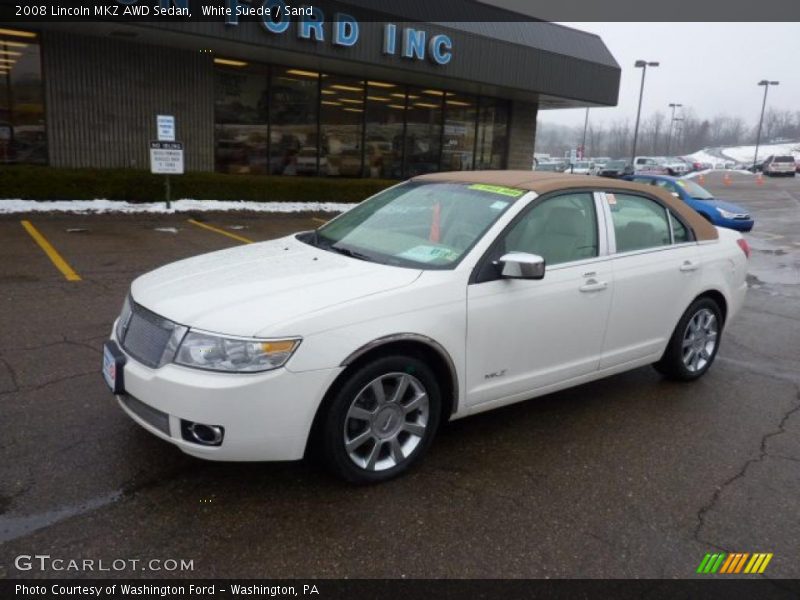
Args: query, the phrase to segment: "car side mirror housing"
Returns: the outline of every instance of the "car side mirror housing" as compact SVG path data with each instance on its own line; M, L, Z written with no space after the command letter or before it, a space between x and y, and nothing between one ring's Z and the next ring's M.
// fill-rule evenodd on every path
M516 279L528 279L539 280L544 278L545 272L545 261L543 257L534 254L521 252L511 252L502 256L498 262L502 267L501 274L503 278Z

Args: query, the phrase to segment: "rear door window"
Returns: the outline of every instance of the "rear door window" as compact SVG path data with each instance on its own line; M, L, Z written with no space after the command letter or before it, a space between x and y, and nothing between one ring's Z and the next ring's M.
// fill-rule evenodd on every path
M606 197L611 211L616 240L616 252L621 253L671 245L670 231L667 211L662 205L651 199L638 195L618 193L607 193Z

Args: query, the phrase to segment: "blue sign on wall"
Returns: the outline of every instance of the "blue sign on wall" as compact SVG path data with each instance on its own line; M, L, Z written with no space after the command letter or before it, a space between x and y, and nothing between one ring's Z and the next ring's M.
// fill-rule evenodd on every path
M289 30L293 17L297 20L297 38L320 43L326 41L326 36L330 33L330 42L334 45L344 47L354 47L359 41L360 29L358 21L352 16L345 13L335 13L331 24L327 23L322 9L315 7L306 7L306 14L298 16L285 4L284 0L266 0L257 8L240 0L226 0L225 24L233 26L239 25L240 16L259 16L262 29L271 34L284 34ZM399 29L394 23L385 23L383 30L382 53L387 56L396 56L411 60L427 60L438 65L446 65L453 59L453 46L451 38L444 34L429 35L427 31L416 26Z

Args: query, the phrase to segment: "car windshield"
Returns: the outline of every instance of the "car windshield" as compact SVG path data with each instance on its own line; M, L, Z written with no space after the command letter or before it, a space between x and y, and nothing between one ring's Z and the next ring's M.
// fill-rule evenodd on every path
M586 169L590 168L591 163L589 162L583 161L579 161L575 163L574 167L580 169Z
M526 194L526 190L494 185L450 183L408 182L383 191L310 234L300 237L301 240L324 249L379 263L426 269L445 269L454 267L491 226L513 203Z
M793 157L791 156L777 156L774 160L774 162L787 163L791 163L795 162Z
M680 179L675 182L682 187L690 197L700 200L713 200L713 195L699 185L689 180Z
M625 161L617 160L613 160L606 163L605 167L608 168L620 169L625 167L626 165Z

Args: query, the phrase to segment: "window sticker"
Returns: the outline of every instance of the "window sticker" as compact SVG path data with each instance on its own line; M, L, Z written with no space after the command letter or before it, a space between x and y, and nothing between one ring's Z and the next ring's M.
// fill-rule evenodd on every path
M514 188L508 187L485 184L473 184L468 187L468 189L477 190L517 198L525 194L527 191Z
M501 210L505 208L508 204L508 202L500 200L499 200L490 205L490 209L495 210Z
M617 201L615 195L611 193L606 193L606 197L608 204L613 206L617 204Z
M437 260L442 260L451 261L458 258L459 253L447 248L425 245L421 245L409 249L397 255L398 257L420 262L427 263L433 262Z
M675 183L680 186L682 187L686 187L686 183L684 181L678 180Z

